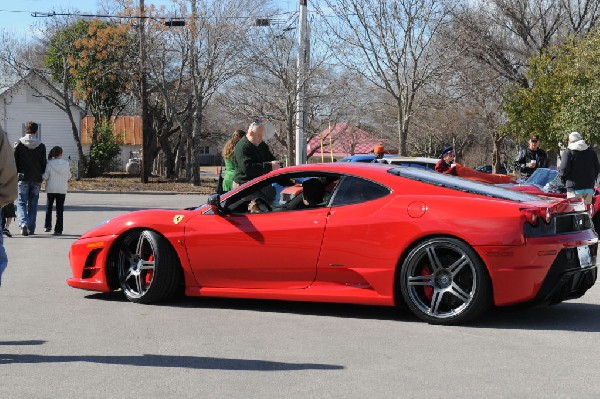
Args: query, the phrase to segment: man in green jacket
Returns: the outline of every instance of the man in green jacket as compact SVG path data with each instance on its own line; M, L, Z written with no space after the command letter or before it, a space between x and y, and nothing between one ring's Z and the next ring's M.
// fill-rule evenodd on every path
M13 202L17 196L17 172L13 152L8 140L7 134L0 127L0 220L1 218L1 207ZM8 264L8 258L3 243L3 237L0 231L0 285L1 283L1 277Z
M254 122L249 126L247 134L236 144L234 151L234 161L235 171L234 182L238 185L243 184L259 176L280 168L280 163L275 158L267 145L263 140L265 132L265 126L259 122Z

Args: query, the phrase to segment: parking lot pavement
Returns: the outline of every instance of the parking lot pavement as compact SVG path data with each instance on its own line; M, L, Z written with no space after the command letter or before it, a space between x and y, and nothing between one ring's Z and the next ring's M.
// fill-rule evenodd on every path
M36 236L22 237L13 224L14 238L4 238L10 260L0 290L0 398L103 398L110 397L181 398L309 398L420 398L599 397L600 363L600 286L596 285L583 298L547 308L493 311L474 325L456 327L429 326L402 311L393 308L270 301L199 298L185 298L163 305L139 305L126 302L120 294L101 294L72 289L64 281L69 276L68 249L78 235L116 214L143 208L182 208L203 204L207 198L191 195L67 194L64 235L58 238L43 232L44 199L41 195Z

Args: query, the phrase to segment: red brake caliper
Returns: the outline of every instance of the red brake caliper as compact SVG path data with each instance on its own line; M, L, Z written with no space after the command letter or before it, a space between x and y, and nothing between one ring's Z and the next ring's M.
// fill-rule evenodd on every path
M152 280L153 276L153 270L150 270L146 271L145 277L144 279L146 287L148 287L150 284ZM155 255L151 254L148 259L149 262L153 262L154 260L154 256Z
M423 286L423 292L425 297L429 300L431 300L433 296L433 287L431 286ZM431 271L428 265L424 265L421 270L421 275L424 276L431 275Z

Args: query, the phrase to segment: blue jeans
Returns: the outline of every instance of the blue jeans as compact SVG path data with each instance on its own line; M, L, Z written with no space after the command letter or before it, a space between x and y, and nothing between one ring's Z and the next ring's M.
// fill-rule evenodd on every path
M19 227L27 226L29 234L34 234L35 231L39 194L41 186L41 182L21 181L18 184L17 215L19 222Z
M1 231L0 233L0 286L1 284L1 279L2 275L8 264L8 260L7 255L5 249L3 245L3 235ZM0 220L2 217L2 210L0 207Z

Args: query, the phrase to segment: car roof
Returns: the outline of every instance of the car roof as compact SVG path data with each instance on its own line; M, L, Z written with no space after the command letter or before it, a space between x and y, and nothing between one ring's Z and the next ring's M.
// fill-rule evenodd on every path
M541 197L499 187L493 185L439 173L434 173L426 169L394 165L390 164L370 163L334 162L336 163L324 163L306 164L279 169L264 176L264 178L282 173L288 173L312 171L319 173L335 173L353 175L398 187L397 177L402 177L413 181L451 189L460 192L468 192L472 194L504 199L521 202L544 201Z

